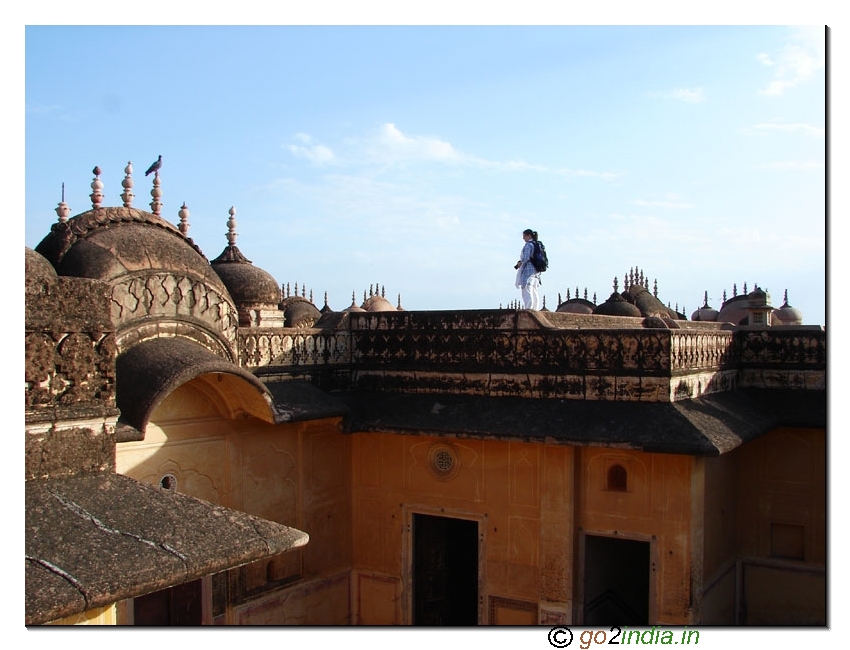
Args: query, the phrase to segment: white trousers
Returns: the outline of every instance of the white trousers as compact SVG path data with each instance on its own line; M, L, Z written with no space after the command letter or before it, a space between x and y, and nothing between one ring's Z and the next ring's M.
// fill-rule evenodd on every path
M540 309L540 301L538 289L539 285L539 277L532 275L522 287L522 296L524 307L525 309L538 310Z

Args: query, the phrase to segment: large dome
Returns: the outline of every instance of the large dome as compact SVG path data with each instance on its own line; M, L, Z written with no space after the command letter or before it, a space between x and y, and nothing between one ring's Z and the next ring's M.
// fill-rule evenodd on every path
M112 281L123 275L165 269L200 279L228 295L224 284L212 270L208 261L199 248L174 226L157 215L134 208L120 207L100 207L80 214L63 223L55 223L50 232L35 249L52 263L59 275L63 275Z

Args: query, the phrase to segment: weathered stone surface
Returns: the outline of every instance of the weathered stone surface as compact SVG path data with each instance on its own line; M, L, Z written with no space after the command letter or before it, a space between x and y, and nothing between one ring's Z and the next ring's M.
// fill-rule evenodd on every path
M198 578L307 544L308 534L286 526L174 492L153 487L117 474L99 474L47 481L27 481L25 494L26 520L25 562L26 570L26 625L35 625Z

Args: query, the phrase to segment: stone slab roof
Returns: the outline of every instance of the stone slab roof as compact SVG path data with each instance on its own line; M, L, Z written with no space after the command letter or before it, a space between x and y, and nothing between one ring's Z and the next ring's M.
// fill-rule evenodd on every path
M37 625L195 579L264 558L307 543L309 535L296 529L191 497L141 483L122 475L103 473L51 480L27 481L25 491L26 516L25 563L26 601L25 625Z
M712 456L726 453L778 426L826 427L826 391L746 389L672 403L654 402L598 401L493 397L432 393L399 393L352 391L339 394L352 408L346 427L349 432L370 431L475 438L500 439L584 446L610 446L654 452Z

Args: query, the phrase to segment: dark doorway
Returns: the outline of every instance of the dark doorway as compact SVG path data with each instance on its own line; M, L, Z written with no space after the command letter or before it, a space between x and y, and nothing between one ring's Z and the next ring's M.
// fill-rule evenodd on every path
M134 598L134 625L178 626L185 625L202 625L202 604L201 579L167 589Z
M413 523L413 625L467 626L478 625L478 522L471 520L414 514Z
M615 625L641 626L649 624L650 543L646 542L610 537L587 535L585 539L584 584L584 625Z

